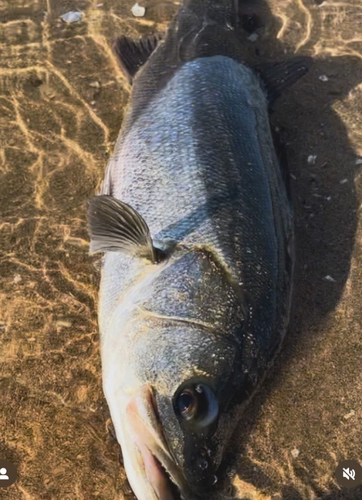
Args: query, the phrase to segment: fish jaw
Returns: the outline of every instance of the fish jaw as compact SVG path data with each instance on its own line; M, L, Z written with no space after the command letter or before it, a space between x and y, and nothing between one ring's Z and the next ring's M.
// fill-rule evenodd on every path
M110 403L112 418L114 422L118 439L121 445L126 473L131 486L138 500L192 500L196 498L191 494L180 469L168 450L157 416L152 389L149 385L145 385L135 394L127 397L123 402L123 408L125 402L125 411L123 415L114 417L114 412ZM115 408L120 408L119 404L115 404Z

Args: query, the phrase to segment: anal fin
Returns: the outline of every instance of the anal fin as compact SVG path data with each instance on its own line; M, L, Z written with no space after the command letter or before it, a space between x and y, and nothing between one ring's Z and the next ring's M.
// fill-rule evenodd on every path
M265 87L270 105L281 95L283 91L290 87L295 83L303 76L307 73L313 61L312 58L304 56L297 56L285 61L276 63L266 63L258 65L253 68L260 77Z

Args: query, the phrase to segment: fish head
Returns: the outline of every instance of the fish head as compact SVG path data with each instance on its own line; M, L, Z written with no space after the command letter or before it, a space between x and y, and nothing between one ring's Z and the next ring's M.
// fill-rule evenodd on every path
M107 399L118 440L121 445L127 477L138 500L192 500L210 497L210 492L214 490L219 468L245 396L245 363L250 358L245 331L245 308L239 293L220 265L206 251L186 251L177 253L163 264L149 266L137 279L131 290L119 301L102 337L102 359L104 391Z
M201 326L149 319L131 327L135 334L131 352L125 361L119 360L118 367L113 363L113 373L105 375L105 392L110 408L118 439L121 444L127 476L138 500L193 500L210 496L217 479L217 472L224 455L225 449L237 421L235 414L239 407L243 384L243 372L240 365L241 357L238 344Z

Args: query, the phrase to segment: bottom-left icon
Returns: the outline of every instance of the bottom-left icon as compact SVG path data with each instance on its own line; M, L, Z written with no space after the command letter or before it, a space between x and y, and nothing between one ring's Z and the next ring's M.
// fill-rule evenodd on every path
M0 459L0 488L3 487L8 487L10 486L16 481L17 477L17 470L14 464L8 460L4 460Z

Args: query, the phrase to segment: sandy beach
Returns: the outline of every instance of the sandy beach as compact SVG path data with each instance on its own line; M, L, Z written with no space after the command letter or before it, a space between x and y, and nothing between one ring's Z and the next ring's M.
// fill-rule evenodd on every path
M148 8L145 17L137 19L131 15L132 0L4 0L0 2L0 256L0 456L16 464L20 478L9 489L0 487L0 500L134 500L123 469L119 447L113 435L108 409L102 392L97 315L100 258L88 256L88 236L85 217L87 199L96 192L117 137L131 88L112 53L112 43L118 35L137 36L163 32L176 7L170 2L140 2ZM242 37L249 62L278 61L296 54L312 56L315 61L309 73L277 102L271 121L280 128L286 146L295 211L297 258L291 323L281 354L239 425L227 458L223 495L241 500L361 500L362 487L341 490L333 473L342 459L362 460L362 238L360 214L362 187L362 6L360 0L259 0L255 7L250 0L241 18L246 30ZM83 15L77 23L64 23L59 16L77 8Z

